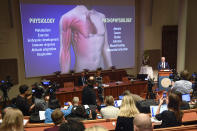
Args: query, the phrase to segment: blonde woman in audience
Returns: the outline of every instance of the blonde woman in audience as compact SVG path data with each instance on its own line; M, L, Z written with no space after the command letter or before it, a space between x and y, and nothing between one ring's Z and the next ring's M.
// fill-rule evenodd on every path
M100 112L101 112L102 117L105 119L113 118L117 118L119 112L119 108L114 107L114 100L113 96L107 96L106 95L105 100L106 107L102 108Z
M92 126L94 127L86 128L85 131L109 131L107 129L101 126Z
M120 111L118 115L116 126L115 130L118 131L133 131L133 120L135 115L139 113L138 109L136 108L135 103L131 95L127 95L123 97L122 103L120 109Z
M9 108L6 112L4 117L3 120L3 121L0 128L1 131L24 131L23 122L23 115L21 111L19 109Z

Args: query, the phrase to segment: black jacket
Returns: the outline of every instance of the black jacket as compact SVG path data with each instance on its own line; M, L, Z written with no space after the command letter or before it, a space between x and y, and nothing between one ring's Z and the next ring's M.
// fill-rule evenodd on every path
M96 105L96 94L94 90L94 87L89 85L85 87L84 88L82 92L82 104L85 105Z

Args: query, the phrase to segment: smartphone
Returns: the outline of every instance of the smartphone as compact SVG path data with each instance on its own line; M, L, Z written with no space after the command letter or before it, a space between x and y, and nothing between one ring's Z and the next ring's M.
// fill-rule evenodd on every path
M64 102L64 105L67 106L69 105L68 102Z
M166 98L166 93L164 91L163 96L163 98Z

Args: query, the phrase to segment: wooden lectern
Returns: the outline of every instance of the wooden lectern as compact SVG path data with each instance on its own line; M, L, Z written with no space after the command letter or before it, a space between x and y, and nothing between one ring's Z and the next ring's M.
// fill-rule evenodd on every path
M171 85L171 81L169 77L172 73L172 71L170 70L160 70L158 73L158 77L159 91L164 90L168 91L170 89L169 86Z

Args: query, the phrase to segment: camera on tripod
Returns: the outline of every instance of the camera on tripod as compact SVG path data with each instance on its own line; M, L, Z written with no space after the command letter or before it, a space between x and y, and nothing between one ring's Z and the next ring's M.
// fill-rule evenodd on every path
M8 96L8 92L11 88L13 85L13 83L12 83L9 75L8 77L7 75L6 80L1 80L0 83L0 89L3 93L3 101L5 102L9 99Z

